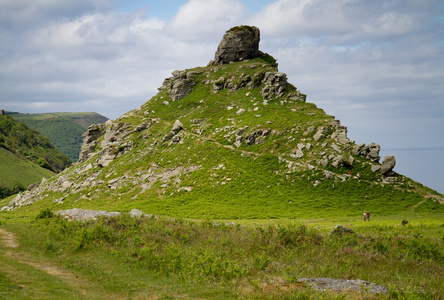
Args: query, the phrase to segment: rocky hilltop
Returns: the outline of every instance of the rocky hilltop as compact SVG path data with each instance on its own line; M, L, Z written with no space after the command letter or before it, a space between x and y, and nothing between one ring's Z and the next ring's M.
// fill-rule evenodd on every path
M287 80L286 74L278 71L276 60L271 56L259 50L260 33L258 27L238 26L227 31L218 47L214 58L207 66L172 72L172 76L164 80L158 94L138 108L104 124L90 126L85 134L79 162L55 178L41 182L38 186L16 196L1 211L9 211L41 201L47 206L62 209L77 207L89 207L129 211L136 206L150 213L186 217L243 218L277 218L359 214L365 209L387 214L407 209L426 209L430 207L442 207L442 196L408 178L394 172L396 160L393 156L386 156L381 163L380 145L373 143L356 143L347 137L347 127L315 105L306 101L306 96Z

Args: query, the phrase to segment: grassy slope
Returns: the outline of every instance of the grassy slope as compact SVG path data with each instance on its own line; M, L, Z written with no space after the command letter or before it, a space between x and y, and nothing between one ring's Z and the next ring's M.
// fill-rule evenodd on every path
M55 174L48 170L41 167L27 160L18 157L12 153L0 147L0 174L2 174L0 181L0 185L5 186L12 186L15 184L19 183L26 187L31 184L41 181L42 177L49 178Z
M82 135L91 124L100 124L106 122L107 118L95 113L84 112L86 113L53 113L29 114L13 113L12 116L17 120L25 123L30 127L40 132L52 142L61 152L66 154L73 161L77 161L83 140Z

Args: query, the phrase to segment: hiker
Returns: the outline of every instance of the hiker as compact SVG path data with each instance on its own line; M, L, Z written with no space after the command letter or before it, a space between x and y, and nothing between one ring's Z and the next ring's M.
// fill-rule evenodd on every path
M358 172L356 175L358 182L360 181L360 176Z
M366 217L367 217L367 221L370 221L370 214L368 211Z
M363 220L366 221L367 215L365 211L364 210L363 216Z

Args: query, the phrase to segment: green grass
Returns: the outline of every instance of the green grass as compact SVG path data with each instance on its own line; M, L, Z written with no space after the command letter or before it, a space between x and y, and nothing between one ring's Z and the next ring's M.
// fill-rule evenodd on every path
M56 217L39 219L28 224L9 221L5 228L19 234L20 250L51 262L59 268L89 282L89 288L95 288L98 298L104 298L109 295L139 298L144 297L176 297L214 299L334 299L427 299L442 299L444 268L444 242L442 218L424 215L409 215L410 224L402 226L399 220L402 216L367 222L361 221L357 218L302 220L275 220L253 225L248 219L233 226L214 221L192 221L180 219L134 219L125 215L118 217L85 222L69 221ZM387 286L392 290L389 295L367 295L365 290L356 293L348 292L335 293L314 291L297 283L297 278L325 277L340 279L361 279ZM329 236L328 232L333 228L335 223L345 221L359 235ZM22 295L13 278L5 274L0 280L9 286L7 293Z
M50 178L55 174L27 160L20 158L12 153L0 147L0 174L3 174L0 179L0 188L5 193L0 196L9 196L7 191L16 188L15 192L17 192L24 189L31 184L41 181L42 178Z

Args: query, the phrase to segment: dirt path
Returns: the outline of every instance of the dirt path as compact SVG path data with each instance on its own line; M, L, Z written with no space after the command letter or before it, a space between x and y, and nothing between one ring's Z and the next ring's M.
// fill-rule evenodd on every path
M29 266L35 269L42 271L51 276L53 276L62 281L66 286L82 295L87 299L117 299L121 297L115 295L109 295L104 289L93 284L88 280L82 278L72 273L55 266L41 258L36 258L27 253L21 251L17 251L19 247L19 244L14 234L4 229L0 228L0 243L6 247L6 251L2 254L8 257L17 263ZM2 270L11 275L11 279L15 277L14 270Z
M18 244L15 237L12 233L0 228L0 240L4 243L6 247L11 248L17 248L18 246Z

